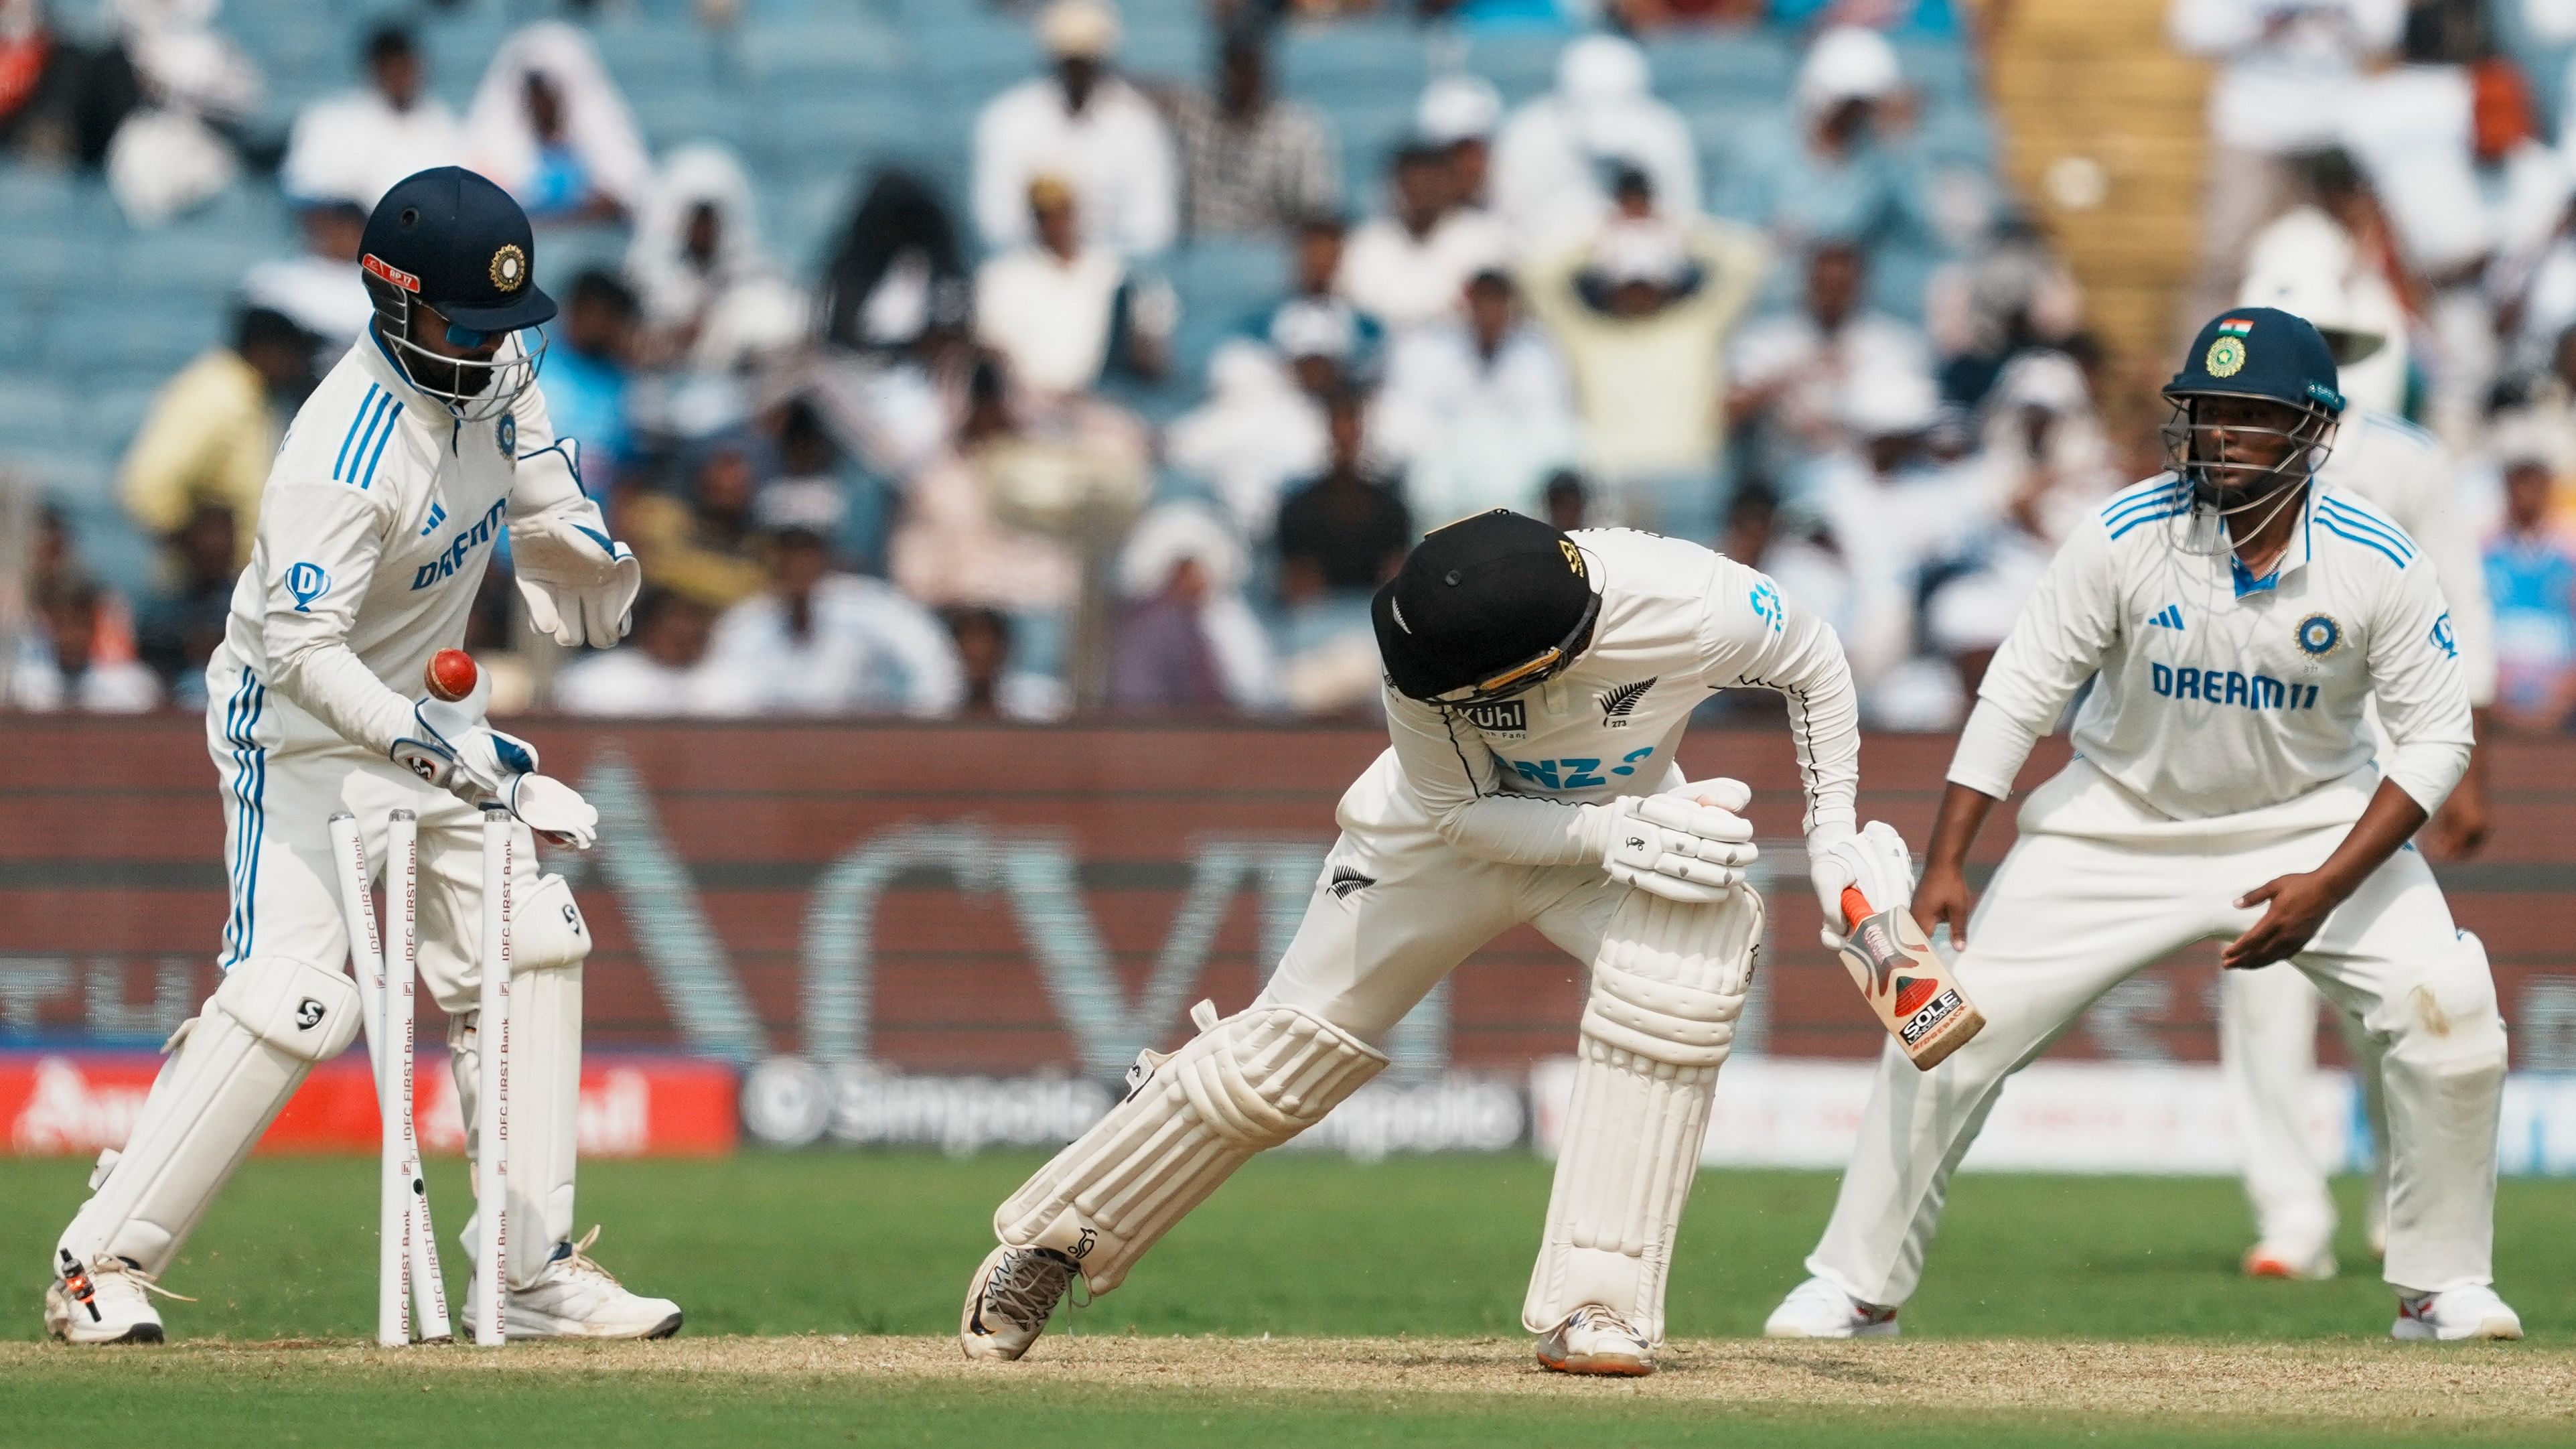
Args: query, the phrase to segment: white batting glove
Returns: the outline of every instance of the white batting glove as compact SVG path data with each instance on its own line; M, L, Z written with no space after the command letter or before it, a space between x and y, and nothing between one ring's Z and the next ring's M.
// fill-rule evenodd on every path
M624 544L560 514L536 514L510 524L511 553L518 586L528 607L531 627L565 647L610 647L630 628L632 607L642 582L641 565Z
M1745 868L1756 858L1751 823L1736 813L1750 798L1750 789L1737 780L1719 779L1685 785L1677 790L1644 797L1625 797L1615 803L1603 864L1611 879L1679 902L1709 904L1724 900L1744 879Z
M1868 903L1871 915L1910 901L1914 877L1908 847L1898 832L1884 822L1873 821L1857 833L1847 831L1810 837L1811 877L1825 917L1820 937L1827 950L1839 952L1844 944L1842 894L1847 887L1857 887Z
M473 693L454 703L427 697L415 703L413 731L393 744L390 758L422 779L473 806L497 799L539 835L554 843L587 851L596 840L597 812L573 788L539 773L538 751L526 741L491 728L483 717L491 675L484 671Z

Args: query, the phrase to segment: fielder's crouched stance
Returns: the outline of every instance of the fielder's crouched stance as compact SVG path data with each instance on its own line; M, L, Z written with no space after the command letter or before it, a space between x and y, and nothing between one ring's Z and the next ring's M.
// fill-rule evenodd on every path
M312 1068L346 1048L360 1031L361 995L353 978L327 823L345 809L362 824L371 862L384 863L387 813L401 807L419 815L421 976L445 1013L465 1122L476 1123L481 801L503 800L519 819L513 902L510 1334L642 1337L676 1330L677 1306L627 1293L572 1242L583 960L590 942L565 882L535 869L533 835L587 848L597 814L570 789L538 773L533 750L482 722L482 692L455 706L409 698L434 652L462 643L468 609L505 523L532 621L566 645L613 643L623 632L639 576L630 553L609 541L532 384L538 360L521 341L556 310L533 282L530 225L505 192L470 172L449 168L416 174L386 193L364 231L364 270L378 316L297 413L265 489L255 552L233 595L227 636L209 668L208 743L223 784L230 894L219 989L181 1030L123 1149L102 1155L90 1198L60 1239L45 1307L48 1331L73 1343L160 1341L163 1327L148 1295L220 1188Z
M1000 1206L996 1248L974 1275L963 1309L960 1340L971 1357L1013 1359L1026 1352L1079 1271L1094 1294L1112 1290L1161 1236L1253 1155L1307 1129L1387 1065L1373 1044L1473 949L1523 921L1592 967L1572 1113L1524 1317L1546 1366L1578 1372L1647 1373L1662 1332L1665 1277L1715 1086L1754 965L1763 908L1742 877L1753 856L1745 786L1730 780L1684 784L1673 755L1690 713L1716 688L1766 687L1785 695L1808 794L1807 828L1828 900L1859 873L1833 853L1852 851L1858 739L1851 685L1837 641L1758 573L1691 544L1626 531L1562 532L1497 511L1431 533L1374 602L1393 745L1340 801L1341 831L1294 942L1263 993L1238 1015L1194 1011L1198 1034L1175 1052L1140 1057L1128 1097Z
M2268 308L2242 308L2211 321L2173 382L2172 471L2120 494L2065 545L1992 664L1956 753L1913 908L1921 925L1966 924L1957 974L1990 1020L1984 1032L1928 1074L1886 1053L1833 1216L1799 1286L1768 1320L1773 1336L1886 1335L1916 1284L1954 1171L2011 1072L2035 1057L2103 991L2193 941L2230 938L2222 964L2244 970L2288 960L2364 1028L2383 1055L2390 1169L2385 1276L2399 1293L2398 1339L2518 1338L2519 1318L2490 1288L2497 1124L2507 1045L2483 948L2453 923L2431 871L2407 841L2459 780L2471 754L2471 715L2448 618L2430 570L2404 532L2370 506L2313 481L2343 406L2327 345L2306 320ZM2019 838L1971 919L1962 864L1979 824L2069 699L2090 679L2072 730L2077 758L2023 806ZM2378 759L2364 706L2374 700L2392 745Z

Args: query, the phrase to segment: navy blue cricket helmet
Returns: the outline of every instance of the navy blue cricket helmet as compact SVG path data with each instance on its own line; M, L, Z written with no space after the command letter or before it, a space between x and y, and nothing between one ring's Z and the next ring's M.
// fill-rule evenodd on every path
M2180 371L2161 390L2169 400L2197 396L2227 396L2261 398L2337 417L2344 408L2333 352L2315 326L2302 317L2279 309L2258 306L2233 309L2211 319L2194 338Z
M543 346L532 353L517 336L555 317L557 304L534 281L535 240L526 213L506 191L483 176L459 167L440 167L412 174L391 188L375 206L362 234L360 263L388 350L413 384L465 418L496 416L533 382ZM421 347L422 328L439 325L445 343L480 355L457 357Z
M2181 368L2162 390L2175 412L2163 431L2169 469L2192 486L2181 542L2188 551L2217 554L2279 515L2326 460L2344 403L2332 350L2309 320L2279 309L2255 306L2230 309L2209 320L2192 342ZM2201 405L2222 400L2254 401L2277 406L2277 415L2235 407L2210 413ZM2239 519L2260 508L2259 518Z

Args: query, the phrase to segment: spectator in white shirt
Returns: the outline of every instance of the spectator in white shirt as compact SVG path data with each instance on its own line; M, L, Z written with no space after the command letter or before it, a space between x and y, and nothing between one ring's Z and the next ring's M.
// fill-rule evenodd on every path
M396 182L418 171L462 163L467 152L463 129L445 103L427 93L425 67L411 32L400 24L384 24L372 31L364 48L368 86L310 104L296 116L278 178L288 197L309 204L354 203L364 213Z
M306 249L297 256L260 263L246 274L241 288L247 304L278 312L321 340L326 351L320 363L326 369L364 330L375 313L357 263L368 209L346 199L303 206L298 215Z
M1872 709L1872 683L1914 650L1918 592L1934 565L1959 558L1997 514L1988 479L1978 467L1945 462L1930 444L1942 416L1937 391L1928 380L1911 373L1855 376L1844 390L1843 423L1857 446L1820 464L1805 506L1821 513L1844 557L1853 561L1852 629L1843 638L1855 680L1862 684L1864 709Z
M470 165L510 191L534 220L604 221L629 217L640 207L653 183L652 167L633 114L585 31L563 21L538 21L505 38L482 79L467 116Z
M2176 0L2168 16L2170 37L2178 48L2220 61L2221 67L2209 92L2208 122L2213 148L2204 163L2200 271L2178 315L2202 318L2229 304L2241 279L2244 250L2256 231L2296 197L2296 182L2286 159L2335 144L2344 104L2368 58L2392 48L2401 37L2406 0Z
M1040 176L1061 176L1074 188L1087 239L1127 258L1149 256L1170 247L1177 231L1178 175L1173 141L1158 111L1142 92L1108 68L1119 38L1118 14L1102 0L1055 0L1038 19L1039 35L1054 61L1053 73L1009 88L987 104L976 123L972 185L974 218L987 248L998 250L1025 243L1033 231L1027 204L1030 184Z
M1415 128L1419 140L1447 152L1456 199L1465 206L1488 207L1493 140L1503 118L1500 93L1488 80L1469 72L1453 72L1436 77L1427 85L1416 107Z
M1393 331L1449 315L1457 311L1466 281L1477 272L1504 264L1508 252L1502 228L1484 211L1457 203L1454 177L1443 150L1417 143L1398 151L1391 169L1391 214L1367 222L1348 237L1337 280L1338 292Z
M1748 465L1770 477L1787 477L1819 455L1848 443L1837 416L1844 385L1857 372L1904 372L1932 378L1933 356L1922 334L1907 323L1867 307L1866 262L1859 244L1838 240L1818 244L1808 253L1798 308L1754 319L1736 336L1729 350L1730 392L1727 405L1730 425L1744 438Z
M1164 457L1170 465L1205 482L1223 503L1239 534L1258 543L1267 539L1275 525L1280 499L1290 483L1322 471L1327 449L1325 414L1314 393L1302 387L1271 347L1245 337L1220 342L1209 362L1207 400L1169 425L1164 436Z
M758 512L770 544L772 587L730 608L717 620L708 652L710 664L753 681L763 714L947 716L957 709L965 688L954 644L936 616L883 580L833 570L829 540L841 525L839 499L828 489L774 488L764 495Z
M759 712L759 683L708 658L712 615L704 603L668 589L648 589L636 603L633 636L618 647L588 654L565 667L553 685L554 703L564 714L620 718L743 718Z
M1522 314L1510 275L1496 269L1478 273L1465 288L1465 316L1414 327L1393 343L1372 420L1371 441L1389 461L1407 466L1407 498L1420 520L1446 520L1499 507L1539 516L1547 479L1573 463L1579 450L1579 432L1573 390L1562 359L1545 334Z
M1694 140L1680 113L1651 96L1645 54L1632 42L1612 35L1592 35L1571 42L1559 55L1556 89L1525 104L1503 128L1493 152L1491 181L1495 211L1523 253L1545 250L1589 232L1611 207L1603 173L1616 165L1643 171L1651 180L1660 213L1682 222L1699 213L1699 169Z
M983 263L976 277L976 337L1004 357L1014 384L1049 396L1089 391L1113 364L1146 380L1160 378L1168 362L1167 342L1177 307L1166 284L1131 280L1125 259L1113 248L1084 236L1076 190L1064 179L1042 174L1027 185L1026 208L1032 220L1033 239Z
M646 332L645 355L652 360L680 360L700 371L725 371L794 346L808 334L808 308L804 297L762 248L752 187L732 153L712 143L697 143L677 148L665 158L657 184L641 213L625 269L640 302Z

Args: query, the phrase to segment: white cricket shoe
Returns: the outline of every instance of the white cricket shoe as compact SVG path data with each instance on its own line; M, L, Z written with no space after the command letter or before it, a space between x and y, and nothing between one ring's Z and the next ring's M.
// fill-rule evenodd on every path
M92 1345L164 1342L164 1326L150 1300L151 1293L179 1297L158 1288L150 1276L125 1258L103 1253L84 1268L62 1249L45 1295L44 1323L49 1336L72 1345Z
M2320 1281L2332 1279L2338 1274L2339 1266L2331 1251L2321 1246L2307 1251L2259 1242L2246 1253L2242 1263L2243 1272L2249 1277L2304 1281Z
M1539 1338L1536 1351L1539 1363L1546 1369L1564 1373L1612 1376L1643 1376L1654 1372L1652 1344L1617 1312L1600 1304L1584 1304Z
M1841 1339L1863 1337L1897 1337L1900 1332L1897 1307L1867 1304L1821 1278L1810 1278L1793 1290L1765 1321L1765 1337Z
M2398 1316L2391 1328L2392 1339L2409 1341L2520 1340L2524 1333L2517 1313L2486 1285L2471 1285L2439 1292L2401 1297Z
M1009 1361L1020 1359L1043 1332L1055 1308L1069 1291L1075 1270L1073 1259L1053 1248L1015 1248L1005 1245L992 1250L974 1275L961 1314L960 1343L969 1359Z
M510 1289L505 1312L505 1332L509 1338L660 1339L677 1334L683 1322L682 1309L669 1299L643 1297L624 1288L614 1275L586 1255L601 1231L596 1225L579 1242L561 1241L536 1280L526 1287ZM468 1284L466 1322L479 1322L480 1274Z

